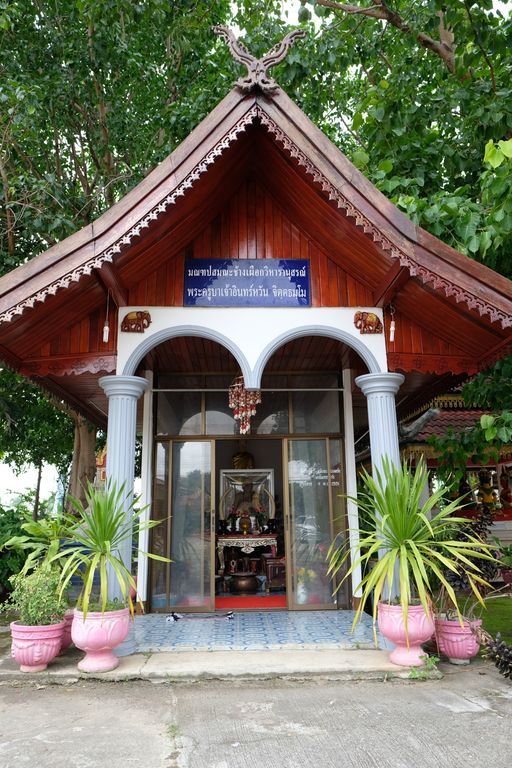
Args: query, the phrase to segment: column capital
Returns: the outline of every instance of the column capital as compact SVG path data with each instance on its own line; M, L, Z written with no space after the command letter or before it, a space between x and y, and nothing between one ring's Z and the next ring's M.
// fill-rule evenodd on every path
M135 376L121 375L110 375L99 378L99 384L109 399L112 395L123 396L130 396L138 399L147 389L149 385L147 379Z
M394 396L398 391L405 379L403 375L399 373L381 372L383 373L371 373L358 376L355 380L356 385L360 388L365 396L376 394L389 394Z

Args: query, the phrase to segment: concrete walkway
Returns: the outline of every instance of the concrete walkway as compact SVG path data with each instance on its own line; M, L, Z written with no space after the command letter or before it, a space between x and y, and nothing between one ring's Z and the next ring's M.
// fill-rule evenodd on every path
M353 649L325 648L305 649L288 645L274 650L165 651L156 653L137 653L120 658L118 668L108 673L82 673L76 667L84 653L72 647L52 662L44 672L32 674L20 672L17 663L10 657L10 637L3 627L0 636L0 682L28 680L59 684L65 684L83 679L95 679L109 681L143 680L172 682L215 679L220 680L232 680L236 678L251 680L265 680L271 678L301 679L320 678L345 680L407 678L411 670L390 664L387 651L371 649Z
M477 662L465 667L450 667L442 680L419 682L411 680L339 682L326 679L243 681L162 682L137 681L113 683L81 679L70 685L0 680L0 765L4 768L31 766L42 768L194 768L390 768L453 768L458 765L473 768L510 768L510 723L512 719L512 688L510 682L499 676L493 665ZM355 651L354 660L365 652Z
M108 673L81 673L76 665L84 654L73 647L53 661L43 673L20 673L18 666L10 656L10 637L8 627L0 627L0 680L34 680L64 684L82 679L99 679L109 681L147 680L154 681L231 680L236 678L250 680L320 678L346 680L407 678L411 670L390 664L387 651L374 648L370 616L361 622L355 633L351 632L352 612L265 613L237 614L232 621L185 620L169 625L163 615L150 615L138 618L135 623L137 653L119 658L119 668Z
M107 673L80 673L75 664L84 655L73 651L51 663L45 672L33 674L20 672L16 663L8 657L0 658L0 680L29 679L59 684L66 684L81 679L100 679L109 681L147 680L154 681L229 680L234 678L258 680L272 678L304 679L318 677L353 680L402 678L409 676L409 669L398 667L389 662L386 652L375 650L344 651L340 650L281 650L274 653L254 651L183 652L179 653L135 654L121 658L117 669Z

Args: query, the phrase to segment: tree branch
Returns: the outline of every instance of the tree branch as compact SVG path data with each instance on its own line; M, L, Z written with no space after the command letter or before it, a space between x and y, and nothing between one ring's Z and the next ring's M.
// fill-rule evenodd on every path
M386 16L381 8L381 4L377 3L369 7L363 8L349 4L337 2L334 0L316 0L317 4L337 10L339 10L347 14L354 15L360 14L371 17L386 20Z
M480 35L471 12L470 6L466 0L464 0L464 6L474 34L474 38L477 45L478 46L489 69L491 78L493 93L496 94L496 82L494 70L492 63L480 40Z
M104 90L96 75L93 75L93 80L97 101L99 122L101 141L104 150L103 161L107 178L112 178L115 173L115 164L113 155L110 146L110 139L108 126L106 117L107 113L107 106L105 101ZM89 53L92 65L94 66L95 60L93 41L95 30L91 23L87 29ZM104 186L105 194L105 198L108 208L112 206L114 202L113 190L108 182Z
M384 0L377 0L372 6L362 7L330 0L316 0L318 4L349 15L361 15L386 21L399 30L415 38L421 46L435 53L443 62L451 74L455 74L455 65L453 35L444 25L444 17L442 12L437 12L440 19L440 41L435 40L423 32L415 32L399 14L387 6Z
M13 212L10 206L11 198L10 200L9 182L4 162L3 154L0 151L0 177L2 181L4 190L4 204L6 221L7 243L7 249L10 257L14 256L15 250L15 221Z

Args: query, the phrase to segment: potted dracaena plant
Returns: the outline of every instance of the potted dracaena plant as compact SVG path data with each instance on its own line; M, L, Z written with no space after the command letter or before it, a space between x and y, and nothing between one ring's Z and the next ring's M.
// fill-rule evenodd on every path
M62 563L61 582L61 593L65 591L73 576L79 576L82 582L72 625L72 638L75 646L87 652L84 658L78 665L79 670L89 672L102 672L114 669L120 661L111 651L127 637L130 616L134 617L134 598L136 601L136 583L129 569L122 559L120 552L124 543L138 536L141 531L158 525L160 521L141 521L140 516L143 511L135 509L138 499L109 481L104 489L97 489L89 482L85 489L85 503L75 498L70 499L75 515L66 514L67 528L66 539L60 552L54 557ZM117 583L121 596L121 601L108 601L109 588ZM153 554L147 554L151 558L167 562L167 558ZM95 585L99 580L99 592Z
M22 672L39 672L45 670L47 666L60 652L65 623L63 618L66 606L59 593L60 579L60 571L45 564L39 564L29 573L19 573L10 578L13 588L7 602L2 606L2 610L16 612L18 619L11 622L10 626L12 643L11 650L12 655L19 665Z
M409 464L395 466L385 459L381 471L376 470L373 477L363 469L361 476L363 489L354 499L364 523L359 531L359 543L352 561L349 543L335 538L328 551L329 573L332 578L343 574L336 589L361 566L364 576L355 591L362 594L355 614L354 627L372 597L374 629L377 621L382 635L397 645L390 655L391 662L406 666L423 666L425 655L420 645L434 635L433 591L440 583L458 617L462 621L457 595L446 578L447 571L464 573L476 598L482 603L481 588L487 586L476 560L494 559L492 548L478 537L468 534L458 540L457 531L468 522L455 514L462 507L459 499L443 505L445 489L439 488L424 501L424 490L427 486L428 474L425 462L422 458L414 471Z

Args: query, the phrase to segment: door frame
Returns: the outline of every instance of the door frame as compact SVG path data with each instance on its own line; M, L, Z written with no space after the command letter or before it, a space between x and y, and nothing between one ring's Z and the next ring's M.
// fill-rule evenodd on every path
M334 535L334 521L331 462L329 446L330 440L335 439L342 443L342 437L320 436L299 435L283 437L283 508L285 541L286 575L287 609L291 611L298 610L302 611L315 610L338 610L337 600L329 603L301 604L296 602L293 576L295 569L295 557L293 529L294 522L290 506L290 491L288 467L289 463L289 444L293 441L320 441L324 443L327 469L328 486L329 537L332 542Z
M149 593L150 612L168 612L172 610L178 610L183 613L192 612L211 612L215 610L215 558L216 554L215 539L215 503L216 481L215 452L215 440L206 436L178 436L180 437L154 441L154 447L159 443L166 443L168 447L168 459L167 517L166 548L165 555L170 558L172 551L172 530L174 514L173 507L173 448L175 444L192 443L202 443L210 446L210 507L207 518L204 500L201 501L201 531L202 539L206 541L209 536L209 592L205 591L205 598L208 594L209 605L175 605L171 605L171 588L173 576L172 569L172 561L166 564L165 585L166 607L157 609L152 606L152 595ZM203 560L201 566L202 571L201 578L203 581L205 576L205 564ZM150 590L152 587L151 574L148 582ZM204 494L204 483L200 491Z

